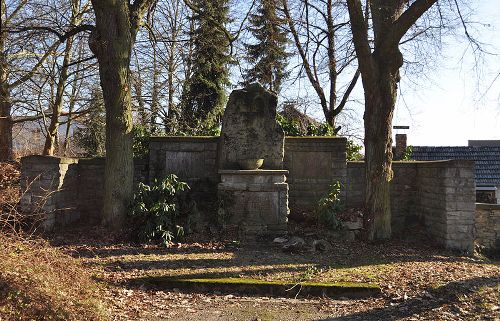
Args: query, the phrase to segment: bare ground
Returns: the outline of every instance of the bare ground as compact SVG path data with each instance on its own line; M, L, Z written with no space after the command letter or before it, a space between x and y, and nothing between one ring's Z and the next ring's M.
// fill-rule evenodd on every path
M110 308L116 320L371 320L500 320L500 268L497 262L481 257L466 257L412 242L397 240L377 245L358 242L334 242L332 251L328 253L309 252L297 253L283 253L279 248L267 243L258 246L240 247L235 242L195 242L180 244L170 249L154 245L144 246L118 242L116 237L97 228L89 235L88 231L76 230L52 238L52 244L81 259L103 285L105 294L103 299ZM183 293L178 290L169 290L131 281L146 277L165 276L189 276L193 275L211 277L250 277L268 280L354 282L374 282L381 285L383 292L380 297L361 300L333 300L326 298L308 298L302 299L241 296L237 294L210 293L206 294Z
M327 253L308 252L298 253L284 253L269 242L256 246L240 247L238 243L191 239L170 249L154 245L144 246L127 243L122 236L112 234L97 227L86 227L48 236L52 246L78 259L100 285L101 300L109 310L113 320L358 320L500 320L500 267L497 261L491 261L481 256L465 257L432 247L431 242L421 235L411 235L410 239L418 238L418 242L401 239L381 244L368 244L360 242L332 242L334 248ZM200 275L211 276L250 277L269 280L373 282L382 285L381 297L361 300L334 300L327 298L288 298L250 297L233 294L211 293L197 294L157 288L132 281L142 278L167 275L174 276ZM0 174L0 208L11 208L14 199L18 197L18 164L2 163ZM291 226L295 234L303 229Z

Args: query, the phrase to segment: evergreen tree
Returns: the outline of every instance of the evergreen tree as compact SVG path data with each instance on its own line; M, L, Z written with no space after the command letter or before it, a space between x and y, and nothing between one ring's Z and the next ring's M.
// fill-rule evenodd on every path
M222 29L229 21L228 14L228 0L196 0L192 2L198 9L194 13L195 28L191 35L193 43L192 66L192 72L184 86L181 105L181 126L191 133L200 134L218 127L224 107L226 98L225 91L225 86L229 84L228 66L230 62L229 49L229 40Z
M277 8L278 0L261 0L256 14L251 14L249 20L252 26L250 29L257 42L254 44L246 44L248 62L253 66L246 71L245 80L246 84L257 81L261 83L266 88L277 93L279 92L282 82L287 76L286 68L288 58L290 54L286 52L287 36L286 31L282 27L286 21L277 15Z
M99 86L92 87L92 96L90 100L89 114L80 121L84 127L79 127L74 133L75 144L84 151L84 156L88 157L105 156L105 145L106 135L105 131L106 123L104 101L102 91Z

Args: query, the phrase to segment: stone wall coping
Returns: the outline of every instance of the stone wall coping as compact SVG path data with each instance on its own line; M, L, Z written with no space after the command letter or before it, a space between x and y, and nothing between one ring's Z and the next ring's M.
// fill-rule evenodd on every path
M499 210L500 212L500 204L496 204L480 203L476 203L476 209L489 210Z
M405 166L416 165L426 167L426 166L431 167L437 166L440 167L448 167L450 164L456 167L470 167L474 165L474 161L470 160L455 160L452 159L448 160L426 161L393 161L392 164L396 166ZM347 163L348 167L360 167L364 166L365 161L348 161Z
M105 164L106 158L104 157L93 157L91 158L76 158L81 165L100 165ZM133 159L134 165L139 165L148 164L148 160L144 158L135 158Z
M87 165L94 164L104 164L105 162L105 157L94 157L92 158L81 158L79 162L81 164Z
M21 158L21 162L32 162L43 163L64 164L69 164L78 163L79 159L78 158L60 157L54 156L34 155L30 155Z
M346 137L328 136L285 136L285 140L289 140L298 141L302 140L307 141L330 141L334 140L345 141L348 139Z
M220 136L152 136L154 137L150 137L150 142L218 142L220 138Z
M287 170L274 170L259 169L255 170L219 170L218 173L222 175L286 175L290 172Z

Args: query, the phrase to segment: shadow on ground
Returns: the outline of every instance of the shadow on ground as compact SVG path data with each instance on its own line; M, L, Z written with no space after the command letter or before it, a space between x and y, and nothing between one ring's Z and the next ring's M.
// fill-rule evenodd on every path
M436 289L429 288L425 295L413 298L400 303L362 312L355 313L350 315L332 318L318 319L315 321L344 321L379 320L401 320L399 319L421 314L441 307L445 305L452 305L458 303L461 296L469 294L483 287L497 287L500 281L500 277L479 277L455 282L451 282L443 286Z

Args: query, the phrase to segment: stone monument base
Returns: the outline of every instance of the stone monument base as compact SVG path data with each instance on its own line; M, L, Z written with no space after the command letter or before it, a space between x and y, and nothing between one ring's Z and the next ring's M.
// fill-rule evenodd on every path
M285 175L289 172L285 170L220 170L221 182L218 186L218 195L220 203L219 208L219 213L223 216L222 220L226 228L237 228L241 239L252 239L259 236L270 235L282 235L287 233L287 223L289 211L288 206L288 186Z

